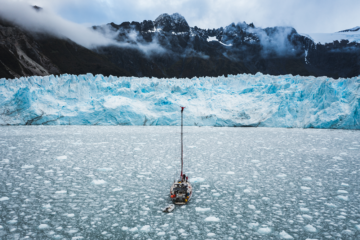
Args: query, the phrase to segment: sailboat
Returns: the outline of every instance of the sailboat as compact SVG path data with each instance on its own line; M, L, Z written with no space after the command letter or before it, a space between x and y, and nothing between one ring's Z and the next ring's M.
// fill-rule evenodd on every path
M170 196L173 203L167 207L162 210L165 212L170 212L175 209L175 205L183 205L187 204L190 200L193 192L193 189L191 184L188 180L188 176L183 172L183 112L185 108L186 107L181 107L181 169L180 178L172 184L171 188L170 189Z

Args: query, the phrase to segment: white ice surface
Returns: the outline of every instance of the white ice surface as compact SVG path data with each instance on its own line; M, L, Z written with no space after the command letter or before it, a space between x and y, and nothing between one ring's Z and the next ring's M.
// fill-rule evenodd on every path
M90 74L77 76L69 75L38 77L27 77L11 80L0 79L0 125L23 125L27 124L38 125L170 125L180 125L180 106L186 106L184 124L190 126L247 126L270 127L360 129L360 95L358 94L360 86L360 77L336 80L325 77L304 77L288 75L280 76L272 76L259 73L255 75L244 74L226 77L210 77L187 79L166 79L104 76L100 75L94 76ZM70 156L60 152L57 160L64 160ZM134 146L133 151L141 151L141 146ZM84 142L73 142L77 147ZM217 141L220 146L223 141ZM357 149L354 145L350 148Z

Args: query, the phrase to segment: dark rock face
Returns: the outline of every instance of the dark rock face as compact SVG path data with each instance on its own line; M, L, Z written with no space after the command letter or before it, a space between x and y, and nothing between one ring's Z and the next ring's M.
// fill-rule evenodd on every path
M170 31L177 32L188 32L190 29L188 24L184 17L177 13L175 13L171 15L164 13L155 19L154 23L155 27L161 29L166 32L172 32Z
M53 74L69 73L80 74L88 72L93 74L118 75L130 76L130 73L117 67L103 56L81 46L69 40L59 39L59 38L47 35L32 34L7 22L0 19L0 78L12 78L16 77L37 75L41 76Z
M351 77L360 75L360 44L346 41L336 41L330 44L316 44L310 39L297 33L295 29L290 27L256 28L254 24L238 23L215 29L204 29L189 26L184 17L176 13L171 15L163 14L153 21L112 23L101 26L94 26L93 29L103 34L113 31L114 40L120 43L125 43L127 47L105 46L90 50L82 47L71 41L44 35L35 36L6 22L0 22L0 76L9 78L21 76L67 73L79 74L90 72L95 74L150 77L179 77L218 76L231 74L248 73L254 74L258 72L275 75L289 74L307 76Z

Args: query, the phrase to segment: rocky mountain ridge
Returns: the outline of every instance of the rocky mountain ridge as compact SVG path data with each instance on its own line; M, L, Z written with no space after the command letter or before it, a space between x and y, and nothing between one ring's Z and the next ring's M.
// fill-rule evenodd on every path
M122 76L174 77L218 76L232 74L261 72L265 74L277 75L288 74L307 76L351 77L360 75L360 47L358 43L344 40L322 45L314 42L311 38L301 35L292 27L284 27L260 28L244 22L230 25L215 29L202 29L195 26L191 28L185 18L177 13L171 15L164 13L153 21L113 23L99 26L93 26L92 29L115 41L120 45L99 46L93 49L87 49L68 39L61 39L44 34L34 34L4 21L0 21L0 77L10 78L22 76L68 73L75 74L87 73Z

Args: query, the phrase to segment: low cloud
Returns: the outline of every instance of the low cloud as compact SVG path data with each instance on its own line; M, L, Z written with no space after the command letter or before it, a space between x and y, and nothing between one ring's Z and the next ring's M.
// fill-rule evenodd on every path
M90 49L102 46L112 45L125 48L132 48L140 50L146 55L157 53L164 51L159 44L155 42L148 44L143 44L135 42L133 44L127 43L120 43L114 40L114 35L110 35L110 31L105 35L94 30L86 26L69 21L58 15L50 9L42 9L41 11L37 11L32 7L26 3L22 2L16 2L9 0L3 0L0 9L0 17L21 27L31 32L38 33L46 33L62 38L67 38L85 47Z
M264 29L256 28L249 28L248 31L257 35L263 48L262 51L263 56L266 57L270 55L275 54L279 56L288 56L295 55L298 50L289 40L289 35L295 30L291 27L278 27L274 28L268 29L267 33Z

